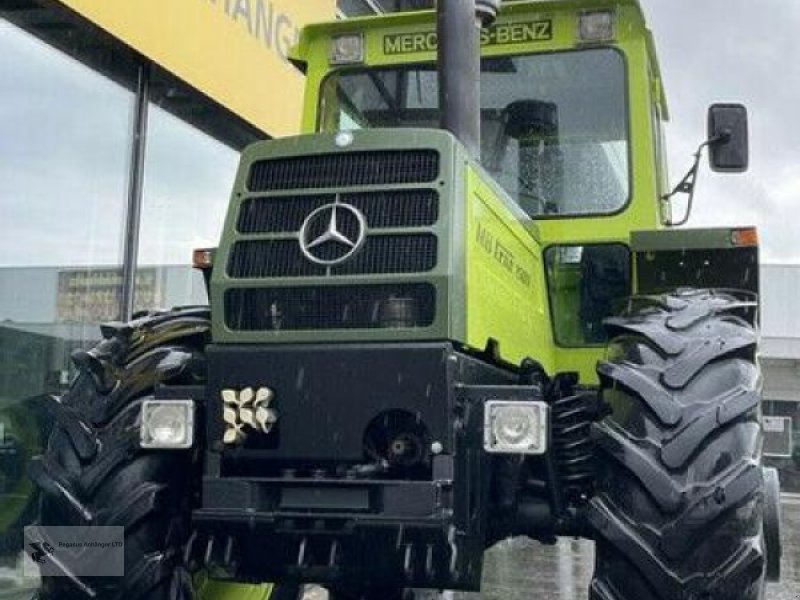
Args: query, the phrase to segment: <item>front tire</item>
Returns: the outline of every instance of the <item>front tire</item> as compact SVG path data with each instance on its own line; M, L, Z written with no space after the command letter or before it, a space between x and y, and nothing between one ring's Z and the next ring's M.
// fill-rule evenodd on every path
M596 570L589 590L592 600L757 600L763 595L765 562L762 534L764 481L761 460L762 435L760 425L761 374L756 359L757 335L748 321L754 313L754 303L729 294L704 291L685 291L638 303L624 316L606 321L612 337L607 360L598 367L603 398L614 412L594 429L601 452L598 476L598 494L590 501L589 520L596 533Z
M189 600L194 597L190 577L183 563L182 549L188 534L196 461L193 451L143 451L139 446L141 404L159 384L198 384L204 379L205 365L202 350L207 341L209 329L208 311L201 309L188 309L143 317L127 325L106 326L103 331L105 339L93 350L73 355L79 373L67 393L59 399L53 398L50 407L57 422L44 455L30 465L30 475L42 492L41 521L42 526L124 526L125 573L123 577L85 577L70 573L68 562L62 577L43 577L41 600L68 600L90 598L101 600Z

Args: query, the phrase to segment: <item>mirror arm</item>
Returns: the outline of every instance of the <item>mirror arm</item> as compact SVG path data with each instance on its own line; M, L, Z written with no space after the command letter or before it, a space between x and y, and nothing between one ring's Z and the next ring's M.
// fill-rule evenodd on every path
M679 193L688 195L687 207L683 218L677 221L663 219L663 225L670 227L676 227L681 226L687 223L691 215L695 190L696 181L703 152L706 147L719 143L724 143L730 139L730 133L726 131L702 143L694 154L694 161L692 166L686 174L672 191L661 197L661 201L665 203L671 202L672 198Z

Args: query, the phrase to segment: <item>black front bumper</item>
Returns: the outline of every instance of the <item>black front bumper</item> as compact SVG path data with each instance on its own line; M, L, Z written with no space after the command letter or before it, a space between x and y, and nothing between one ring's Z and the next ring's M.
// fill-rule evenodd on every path
M196 527L214 541L203 550L214 575L238 580L315 582L342 585L443 587L476 589L480 581L483 541L479 524L462 531L453 501L453 483L446 481L429 482L343 481L324 479L297 483L284 480L206 479L204 485L204 507L194 513Z
M213 444L207 455L201 507L193 513L201 555L214 576L244 581L315 582L341 586L386 586L473 589L479 588L490 507L491 457L483 451L483 403L492 398L537 398L538 388L516 385L518 375L461 352L446 343L407 345L360 345L269 347L215 346L209 353L209 383L206 391L209 440L222 440L221 389L267 386L274 391L279 420L276 430L267 435L254 435L236 448ZM426 468L409 474L387 471L368 474L356 465L365 463L364 432L380 415L399 408L415 416L438 447L426 460Z

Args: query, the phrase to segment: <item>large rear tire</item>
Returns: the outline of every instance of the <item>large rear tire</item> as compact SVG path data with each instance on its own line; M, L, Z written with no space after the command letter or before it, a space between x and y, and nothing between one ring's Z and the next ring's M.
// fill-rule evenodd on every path
M603 398L614 412L594 428L600 449L598 493L590 502L589 519L596 532L596 570L589 590L593 600L756 600L763 597L765 562L762 534L764 482L761 461L762 437L760 423L761 376L756 359L757 335L747 319L754 314L754 303L730 294L705 291L686 291L634 302L627 315L606 321L612 338L607 360L598 366Z
M45 454L30 465L30 474L41 490L41 523L45 526L124 526L125 573L123 577L44 576L40 597L45 600L66 600L92 598L99 600L188 600L194 597L190 577L182 561L182 550L189 533L189 520L197 461L193 451L143 451L139 446L141 403L161 383L196 384L203 381L205 370L203 351L209 331L208 311L201 309L188 309L146 316L129 324L103 327L104 339L95 349L73 355L79 373L67 393L59 399L53 398L50 407L56 422ZM65 574L70 570L66 561Z

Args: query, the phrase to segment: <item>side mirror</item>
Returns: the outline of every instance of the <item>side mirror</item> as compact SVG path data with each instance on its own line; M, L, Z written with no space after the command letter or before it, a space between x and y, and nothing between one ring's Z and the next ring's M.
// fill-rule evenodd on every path
M749 152L747 110L745 106L738 104L714 104L709 108L708 119L709 158L711 169L716 172L739 173L745 172L748 168L749 162Z

